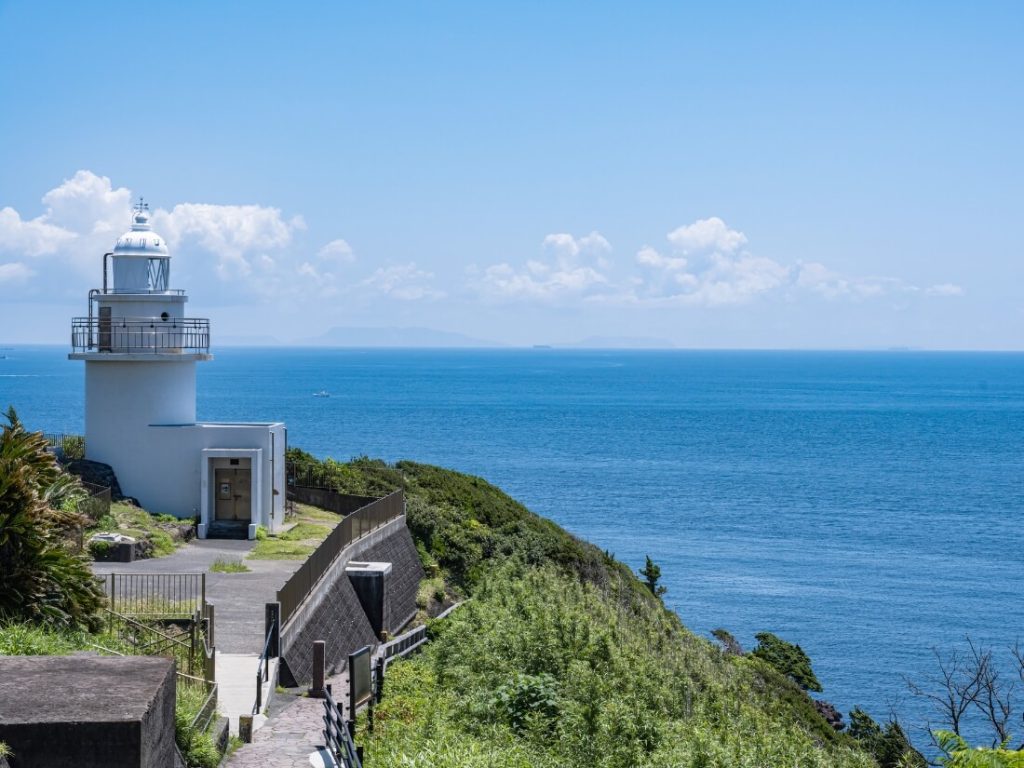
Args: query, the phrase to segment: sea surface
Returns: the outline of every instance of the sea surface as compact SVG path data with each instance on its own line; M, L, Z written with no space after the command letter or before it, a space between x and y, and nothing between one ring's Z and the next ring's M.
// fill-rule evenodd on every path
M966 635L1008 657L1007 647L1024 634L1024 354L880 352L790 352L264 349L223 348L213 362L200 364L198 416L208 420L286 420L290 443L322 457L372 456L434 463L482 476L560 524L639 569L648 554L662 569L667 604L698 634L725 626L749 649L755 633L766 629L801 645L812 659L826 697L844 712L859 704L881 720L894 708L919 743L930 712L921 700L908 696L904 676L923 682L937 671L932 649L962 648ZM83 371L59 346L0 349L0 407L11 403L31 428L80 433L83 429Z

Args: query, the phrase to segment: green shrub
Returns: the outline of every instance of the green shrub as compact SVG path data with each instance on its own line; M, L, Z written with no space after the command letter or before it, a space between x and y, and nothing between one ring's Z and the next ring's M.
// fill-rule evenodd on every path
M89 543L88 548L90 554L97 560L103 560L107 558L114 545L111 542L103 540L94 540Z
M78 435L65 435L62 444L62 448L65 460L72 460L83 459L85 456L85 440L84 436Z
M0 571L3 575L3 587L0 591L0 621L34 621L72 628L99 626L98 611L103 596L94 579L86 555L72 552L65 544L66 537L81 529L85 519L79 513L61 509L63 503L69 496L82 497L80 481L61 470L41 433L26 432L12 407L7 414L8 423L0 435Z
M550 674L543 673L538 675L517 674L509 681L498 688L492 700L492 707L516 730L522 730L528 722L540 720L551 721L558 715L558 699L556 681Z
M959 736L949 731L936 731L934 735L937 743L945 756L938 758L938 764L947 768L1024 768L1024 750L1011 750L1005 745L995 748L972 748Z
M187 684L180 684L178 688L175 711L176 741L188 765L200 768L216 768L220 762L221 757L210 731L202 731L192 726L192 721L200 710L206 697L206 692L203 686Z
M751 652L753 656L764 660L803 689L818 692L823 690L812 669L810 659L800 646L788 642L769 632L762 632L755 635L759 645Z

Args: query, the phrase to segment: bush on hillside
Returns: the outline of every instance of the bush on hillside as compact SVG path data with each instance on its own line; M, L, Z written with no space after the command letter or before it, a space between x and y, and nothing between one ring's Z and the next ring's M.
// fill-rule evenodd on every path
M755 635L758 645L752 652L753 656L764 660L803 689L816 692L822 692L822 687L812 669L810 659L800 646L786 641L769 632L762 632Z

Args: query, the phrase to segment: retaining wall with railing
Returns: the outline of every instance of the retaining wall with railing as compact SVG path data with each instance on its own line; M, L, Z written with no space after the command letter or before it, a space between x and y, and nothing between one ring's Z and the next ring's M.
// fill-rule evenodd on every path
M281 606L281 619L283 628L302 602L316 589L318 583L341 552L347 547L388 523L403 516L405 511L404 494L401 490L384 497L371 500L346 516L288 580L277 593L277 599Z

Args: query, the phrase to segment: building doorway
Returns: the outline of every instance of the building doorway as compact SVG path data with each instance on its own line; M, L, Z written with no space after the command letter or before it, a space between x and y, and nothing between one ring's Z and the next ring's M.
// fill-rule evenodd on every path
M230 460L238 464L235 466L215 468L215 521L244 521L249 524L251 517L251 473L250 458Z

